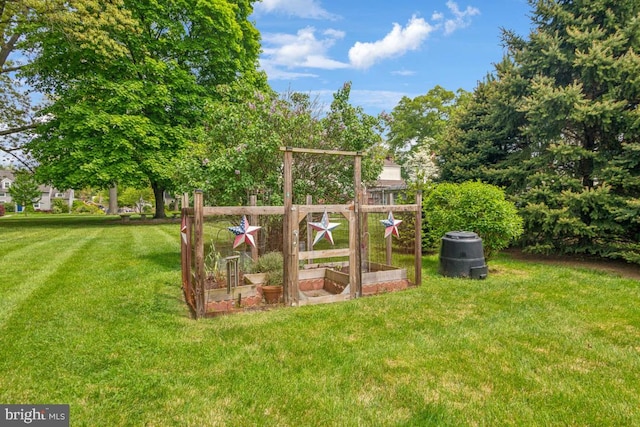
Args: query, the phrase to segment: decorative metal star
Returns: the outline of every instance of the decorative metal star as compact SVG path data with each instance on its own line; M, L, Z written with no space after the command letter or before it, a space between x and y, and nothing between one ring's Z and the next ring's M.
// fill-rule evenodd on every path
M387 220L381 220L381 223L386 226L384 238L390 235L394 235L399 237L398 225L404 221L400 220L397 220L393 217L393 213L389 212Z
M320 239L324 238L330 241L333 246L334 243L332 234L332 230L339 226L339 223L330 223L328 215L325 210L321 222L311 222L307 224L317 231L318 231L314 240L312 246L316 244Z
M251 226L247 220L246 216L243 216L239 226L228 227L228 230L236 235L233 246L235 248L243 243L246 243L255 248L255 238L254 234L262 227L258 226Z

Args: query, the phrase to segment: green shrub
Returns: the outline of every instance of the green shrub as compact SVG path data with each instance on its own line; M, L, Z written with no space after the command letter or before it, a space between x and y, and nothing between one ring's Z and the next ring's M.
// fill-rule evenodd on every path
M57 199L53 199L53 203L52 212L55 214L69 213L69 206L67 201L63 199L55 198Z
M76 199L73 203L73 207L72 209L73 213L82 214L105 214L98 206L84 202Z
M450 231L471 231L476 233L482 238L485 255L488 259L500 250L508 246L510 242L520 236L523 231L523 222L514 205L505 199L504 193L499 187L479 182L467 182L460 184L443 183L436 186L423 203L424 223L424 242L426 247L437 248L443 236Z
M15 205L12 203L8 203L10 204L6 204L2 205L4 206L5 213L14 213L15 211Z

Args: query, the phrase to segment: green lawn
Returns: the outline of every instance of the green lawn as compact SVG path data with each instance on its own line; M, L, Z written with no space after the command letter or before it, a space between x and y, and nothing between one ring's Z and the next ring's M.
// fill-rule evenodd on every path
M248 425L289 426L562 425L617 426L640 425L640 282L594 271L529 264L502 257L490 263L490 277L482 282L438 277L435 257L425 257L422 287L343 303L257 312L197 321L190 319L180 290L179 224L123 224L114 217L84 218L27 217L0 218L0 403L69 403L72 426L169 426Z

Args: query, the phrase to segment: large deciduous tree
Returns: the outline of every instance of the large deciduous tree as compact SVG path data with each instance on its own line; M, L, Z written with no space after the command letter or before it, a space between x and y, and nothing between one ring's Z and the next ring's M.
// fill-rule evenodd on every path
M61 188L109 187L116 183L128 186L151 186L155 196L156 217L164 217L163 191L172 187L174 159L191 139L198 138L206 100L215 95L215 86L243 78L254 84L264 84L264 78L256 72L260 34L248 20L253 8L250 0L168 0L155 2L119 0L73 0L66 3L57 25L41 25L33 28L28 39L36 56L28 71L32 86L52 96L52 104L43 111L51 118L40 128L40 136L28 145L39 164L38 173L40 178Z
M387 124L389 128L387 140L391 154L397 158L399 162L403 163L406 156L412 151L420 147L427 137L439 141L456 103L456 94L440 86L436 86L424 94L414 98L404 97L387 117Z
M43 9L44 1L40 0L11 1L2 0L0 4L0 32L2 36L0 47L0 154L26 164L26 160L22 157L22 149L25 141L29 140L30 134L37 125L34 116L36 106L29 94L29 90L19 76L20 69L28 62L28 56L19 48L24 41L24 33L32 20L39 16L44 19L46 15Z
M462 136L454 155L443 156L443 178L459 180L471 174L506 187L516 198L525 222L524 243L533 250L545 252L589 253L640 262L640 113L638 109L640 100L640 3L634 0L602 0L583 2L541 0L531 2L534 7L532 18L535 28L527 39L505 31L504 40L510 56L496 68L496 79L483 82L476 90L472 107L458 125L457 133Z

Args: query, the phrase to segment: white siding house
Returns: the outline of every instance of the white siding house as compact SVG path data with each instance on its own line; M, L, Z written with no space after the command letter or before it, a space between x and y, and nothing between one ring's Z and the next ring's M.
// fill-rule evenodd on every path
M50 211L53 207L53 199L63 199L68 206L72 206L74 198L74 190L60 191L50 186L40 185L39 187L41 194L40 200L36 203L33 204L34 210L39 211ZM6 205L14 203L8 191L15 179L14 174L9 170L0 169L0 203ZM15 204L16 212L21 212L23 207Z
M396 164L392 159L388 158L384 160L383 169L378 179L374 185L367 189L369 204L394 205L396 196L407 188L406 182L401 178L401 166Z

